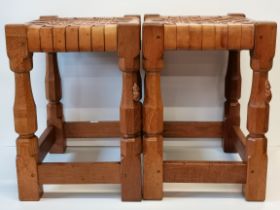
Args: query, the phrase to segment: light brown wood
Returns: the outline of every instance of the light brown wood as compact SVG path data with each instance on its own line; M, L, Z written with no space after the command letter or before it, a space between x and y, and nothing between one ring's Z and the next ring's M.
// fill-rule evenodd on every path
M218 24L220 25L216 25L215 30L215 39L216 37L215 45L215 49L219 50L223 49L227 49L228 47L228 25L226 24Z
M117 47L117 26L114 24L110 25L105 25L104 29L105 41L105 51L113 52L116 51Z
M215 138L222 137L223 133L223 122L188 122L172 121L164 122L164 128L163 135L164 137L185 138L203 138L201 137ZM65 122L64 125L65 138L108 138L117 137L121 136L120 129L120 125L118 121L100 121L96 122ZM170 139L166 139L167 141Z
M219 138L223 136L223 122L178 122L174 121L176 122L164 122L164 127L163 136L166 137L188 138L205 138L203 137L212 138Z
M24 73L31 70L33 67L32 58L32 54L28 51L27 34L27 29L26 25L20 24L10 24L5 26L6 40L7 55L8 55L11 70L17 73Z
M58 66L56 53L46 53L46 75L45 79L46 93L46 97L48 101L47 108L47 125L55 127L55 142L50 152L55 153L64 153L66 146L66 141L64 135L64 127L63 106L60 102L62 97L61 82Z
M232 131L233 126L240 126L240 107L239 100L241 96L241 82L240 59L240 51L235 51L231 50L229 53L227 71L225 79L225 96L226 100L224 104L224 129L223 144L223 148L225 152L236 152L233 134L233 129Z
M202 49L202 28L201 24L191 24L189 25L190 41L189 48L192 49L200 49L198 50Z
M20 200L39 200L42 194L42 184L74 184L97 183L121 183L122 193L122 199L126 201L138 201L142 199L141 164L142 141L141 134L142 130L141 113L141 95L140 56L140 17L135 14L123 17L109 18L60 18L56 16L47 16L23 25L6 25L7 54L10 60L10 67L15 73L16 91L14 111L16 131L19 135L17 142L17 167L19 194ZM119 58L119 66L123 74L123 91L121 103L121 122L107 123L73 122L68 124L64 122L62 105L60 101L62 97L61 84L57 60L57 52L67 52L69 51L106 51L110 52L117 51ZM122 136L121 145L121 162L79 163L41 163L48 152L61 153L65 151L66 144L64 131L67 137L95 137ZM40 137L40 143L34 134L37 129L36 108L32 94L29 72L32 68L32 52L46 52L46 97L48 101L47 110L47 127Z
M164 35L165 33L164 40L164 48L167 50L175 50L177 47L177 29L176 25L171 25L168 24L164 25Z
M27 39L28 43L28 48L32 51L41 51L40 34L40 30L41 26L39 25L34 25L29 27L28 28L27 35L28 41Z
M27 27L24 25L9 25L5 26L7 46L7 53L9 57L11 70L15 73L15 90L14 113L14 117L15 129L19 136L16 142L17 152L16 163L17 169L18 191L20 200L28 200L30 201L39 200L42 194L42 187L38 181L37 165L39 157L38 140L34 134L37 129L37 125L36 106L33 97L30 80L30 76L29 72L32 68L32 55L28 52L27 33Z
M242 160L245 162L247 161L246 144L246 138L242 131L241 130L239 126L233 126L233 133L232 137L234 142L235 149L239 154Z
M65 30L66 40L66 51L79 51L79 26L70 25L68 26L67 26Z
M241 48L244 49L252 49L254 45L254 24L250 23L252 24L245 24L241 26Z
M163 140L161 136L150 137L144 136L143 145L143 199L148 200L161 200L163 196L163 144Z
M39 201L43 193L43 189L42 186L39 182L38 165L39 158L38 149L38 140L36 136L26 137L20 137L16 140L17 154L16 158L17 176L18 187L19 199L22 201Z
M164 161L163 167L164 173L164 182L191 183L246 183L246 164L241 162L211 161Z
M164 46L166 50L186 49L199 50L227 50L253 49L254 29L254 22L243 15L237 14L230 14L226 16L171 16L149 15L145 16L145 22L151 24L164 24Z
M64 127L65 137L68 138L103 138L120 137L121 135L119 122L115 121L100 121L98 122L66 122L64 123Z
M43 163L39 165L38 170L39 176L39 180L40 184L95 184L99 183L116 184L120 183L120 163L116 162L86 162L82 163L76 162L74 163Z
M66 51L66 42L65 27L63 26L54 26L53 29L53 43L54 51L58 52L62 52Z
M248 158L247 177L247 181L243 188L245 196L247 200L262 201L265 199L266 189L267 158L267 140L264 134L268 131L269 113L269 103L271 99L271 95L270 86L268 78L268 72L271 68L275 52L276 32L276 23L270 22L261 22L255 24L255 37L254 48L251 52L251 66L253 70L253 79L250 99L248 105L247 128L249 132L246 145Z
M141 80L139 80L140 62L139 56L140 52L140 32L141 28L139 24L125 23L120 23L117 28L110 26L105 26L105 45L106 51L113 51L115 47L118 49L119 67L122 72L122 93L120 107L120 131L122 135L121 146L121 178L122 200L125 201L138 201L142 199L141 163L142 140L141 135L142 118L141 115L142 105L140 101L141 91ZM115 45L116 33L117 35L117 47Z
M123 138L121 141L121 180L122 200L125 201L138 201L142 200L142 175L141 177L142 171L141 162L142 144L141 137L138 137L134 138Z
M97 51L104 51L105 49L104 32L104 26L100 25L96 25L91 28L91 36L92 50Z
M47 52L52 52L53 50L53 40L52 35L53 31L52 33L53 28L49 26L42 26L40 29L40 36L41 46L41 50Z
M240 49L241 47L241 43L242 29L240 24L233 23L229 23L228 26L228 49L232 50L233 49Z
M164 32L164 27L160 24L154 24L144 23L143 28L143 58L144 70L146 71L145 78L145 94L143 108L143 130L144 134L143 147L143 199L162 199L163 193L163 172L162 155L163 145L162 141L163 123L163 105L161 97L160 84L160 72L163 67Z
M82 51L91 51L91 45L92 47L91 40L91 25L83 25L79 27L79 50Z
M216 38L216 34L215 25L205 24L203 24L202 27L202 49L206 50L209 49L215 49L215 48L216 42L215 44Z
M265 134L268 129L269 102L271 98L270 85L268 79L268 72L271 68L275 51L276 33L276 23L270 22L259 22L246 18L244 14L236 14L222 16L171 16L149 15L145 16L143 28L143 66L146 72L145 85L145 94L143 116L144 147L143 184L144 199L162 199L162 173L156 174L155 170L164 165L163 175L164 181L177 182L209 182L242 183L245 196L247 200L258 201L264 200L265 196L267 161L267 141ZM168 137L223 137L223 147L225 152L238 152L243 162L203 162L179 161L162 163L162 149L160 145L162 141L163 115L160 87L160 72L163 67L163 58L164 50L229 50L229 58L225 86L225 114L224 123L218 122L178 122L165 122L163 136ZM247 128L250 132L246 138L240 128L240 106L239 102L241 91L240 51L244 49L251 50L251 66L253 70L253 78L251 94L248 106Z
M189 33L189 26L187 24L177 23L177 49L184 49L188 48L190 43L189 38L190 40Z
M50 126L46 128L39 138L39 143L38 141L39 147L39 162L42 162L47 154L49 152L55 141L55 131L54 127Z

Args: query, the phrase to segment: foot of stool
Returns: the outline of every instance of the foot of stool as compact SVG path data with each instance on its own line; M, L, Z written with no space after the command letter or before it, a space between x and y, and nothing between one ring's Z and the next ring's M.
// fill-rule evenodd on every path
M36 136L29 138L17 138L17 156L16 161L17 169L18 185L19 199L22 201L38 201L43 194L43 190L42 185L39 184L39 180L37 168L38 156L38 140Z
M143 199L152 200L161 200L163 196L163 156L162 158L163 150L163 140L161 136L157 136L159 137L145 137L144 140L143 144L144 146L143 151L144 155L143 166L144 164L143 173Z
M141 201L142 197L142 193L141 170L141 156L142 146L141 137L136 137L138 138L123 138L121 142L121 172L122 200L125 201Z
M247 137L247 153L248 157L247 164L247 180L245 185L243 185L243 192L246 199L246 200L251 201L263 201L265 200L266 188L266 184L267 162L267 156L266 152L267 148L267 141L266 137L260 138Z

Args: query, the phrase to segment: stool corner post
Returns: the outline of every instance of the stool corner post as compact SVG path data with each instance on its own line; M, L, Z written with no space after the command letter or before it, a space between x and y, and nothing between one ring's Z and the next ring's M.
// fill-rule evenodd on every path
M143 60L144 70L146 71L145 80L145 94L143 106L143 131L144 135L143 144L143 198L147 200L161 200L163 196L163 119L163 104L161 95L160 78L160 73L163 68L164 40L164 28L162 23L153 23L145 22L143 26Z
M27 35L28 26L24 24L7 24L6 26L5 24L6 45L7 54L9 59L10 67L11 70L16 73L25 73L30 71L33 67L32 54L29 50L28 46Z
M240 126L240 105L239 100L241 96L241 83L240 60L240 51L231 50L229 53L228 63L226 75L225 80L225 96L226 100L224 104L224 126L223 131L224 129L223 140L223 146L224 152L232 153L236 152L234 136L233 135L233 126Z
M272 67L275 52L276 32L276 24L272 22L257 22L255 25L255 40L254 47L251 51L251 67L253 71L253 75L251 93L248 105L247 122L247 127L249 134L247 137L247 141L246 148L248 157L247 166L247 181L243 188L246 199L254 201L262 201L265 199L267 166L267 140L265 135L268 130L269 120L269 103L271 99L271 95L270 84L268 78L268 73Z
M118 46L119 67L122 72L122 93L120 107L120 129L122 137L121 142L121 181L122 201L140 201L142 197L141 162L142 140L141 134L142 130L142 103L140 102L141 96L141 89L140 62L140 38L141 26L137 23L120 23L117 28Z
M46 53L46 72L45 81L46 97L48 101L47 108L47 126L53 126L55 129L55 141L50 151L52 153L64 153L66 148L66 140L64 134L64 122L63 109L63 105L60 101L62 97L61 80L58 66L57 57L57 53Z

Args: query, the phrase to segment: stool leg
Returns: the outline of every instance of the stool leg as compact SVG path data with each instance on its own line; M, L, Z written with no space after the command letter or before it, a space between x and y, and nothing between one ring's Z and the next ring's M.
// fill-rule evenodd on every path
M232 127L235 126L240 126L240 105L238 101L240 99L241 91L241 84L240 61L240 51L229 51L229 55L228 64L225 82L225 93L226 101L224 105L224 131L223 148L225 152L236 152L236 151L234 143Z
M141 118L141 113L142 105L140 101L141 97L141 76L139 80L140 61L139 57L140 49L140 25L136 24L120 24L118 27L118 45L119 67L122 72L122 95L120 107L120 128L122 136L121 145L121 178L122 200L125 201L138 201L142 199L141 182L141 154L142 148L141 127L142 123Z
M37 124L36 107L31 89L30 76L29 72L32 68L32 54L28 52L27 41L27 29L25 25L7 25L5 29L6 30L7 50L8 56L10 60L10 67L15 74L15 91L14 114L15 129L19 136L16 143L17 151L16 163L17 169L19 199L25 201L32 201L39 200L43 192L42 187L39 183L38 172L39 149L38 144L38 139L34 134L37 129Z
M163 195L163 140L162 136L163 128L163 105L161 97L160 82L160 72L163 67L163 25L154 25L144 24L143 29L143 62L146 73L145 78L145 94L143 108L143 129L145 137L144 136L143 149L143 199L162 199Z
M267 163L267 140L264 134L268 131L269 111L269 102L271 98L270 86L268 79L268 72L271 68L275 51L276 31L276 23L263 23L257 23L255 26L255 46L251 53L251 66L253 70L253 80L250 99L248 105L248 109L247 128L249 132L246 145L247 155L247 181L243 188L246 199L253 201L263 201L265 198Z
M63 106L60 101L62 97L61 82L58 66L57 59L57 53L46 53L46 74L45 81L46 93L46 97L48 101L47 108L47 125L55 127L55 142L52 147L50 151L52 153L64 153L66 146L66 141L64 135L64 127Z

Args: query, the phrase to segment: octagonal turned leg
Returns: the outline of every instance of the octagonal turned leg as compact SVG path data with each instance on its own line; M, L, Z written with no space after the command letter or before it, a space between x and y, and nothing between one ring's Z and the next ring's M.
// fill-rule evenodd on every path
M55 141L50 151L52 153L64 153L66 148L66 142L64 134L64 127L63 106L60 101L62 97L61 80L58 67L57 58L57 53L46 53L46 75L45 79L46 93L46 97L48 101L47 108L47 126L53 126L55 130Z
M142 142L141 131L141 127L142 123L141 118L141 113L142 105L140 101L141 97L141 78L139 73L140 69L140 61L139 57L140 49L140 24L127 24L123 23L123 24L118 25L118 45L119 67L122 72L122 94L120 108L120 128L122 136L121 143L121 181L122 201L138 201L142 200L141 163Z
M253 79L250 99L248 105L248 109L247 128L249 132L246 145L247 153L247 181L243 188L246 199L253 201L262 201L265 199L266 189L267 158L267 140L264 134L268 131L269 113L269 103L271 99L270 85L268 78L268 71L272 68L272 64L275 51L276 33L276 23L263 22L255 24L255 43L254 48L251 52L251 66L253 70Z
M239 101L241 94L241 84L240 61L240 51L231 50L229 53L228 64L226 76L225 81L225 96L226 100L224 106L224 127L223 144L223 148L225 152L236 152L234 143L233 130L233 126L240 126L240 106Z
M27 41L27 29L25 25L7 25L5 29L6 33L7 49L8 56L10 60L10 68L15 74L15 91L14 114L15 129L19 136L16 143L17 151L16 163L17 169L19 199L25 201L32 201L39 200L43 192L42 187L39 183L38 170L39 152L38 143L38 139L35 135L37 128L36 106L33 97L30 80L30 76L29 72L32 68L32 54L28 52Z
M160 87L160 72L163 67L163 25L159 24L158 25L152 24L144 24L143 29L143 60L144 70L146 71L145 80L145 94L143 108L143 130L144 134L143 149L143 199L155 199L160 200L163 196L163 140L162 136L163 130L163 106Z

